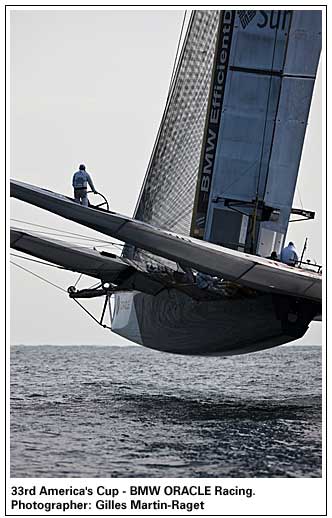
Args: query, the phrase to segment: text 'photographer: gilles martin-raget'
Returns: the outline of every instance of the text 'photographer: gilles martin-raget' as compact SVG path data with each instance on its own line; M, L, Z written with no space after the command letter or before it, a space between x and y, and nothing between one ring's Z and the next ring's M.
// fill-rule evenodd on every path
M64 512L77 510L84 511L97 510L130 511L159 510L174 511L179 510L190 512L206 509L206 504L210 497L241 497L250 498L255 494L251 487L240 487L236 485L227 487L218 485L184 485L131 485L125 489L100 485L93 487L86 486L82 487L47 487L42 485L39 487L33 486L29 488L17 487L12 489L11 509L16 511L31 510L42 510L49 512L57 510ZM31 496L41 497L32 500ZM68 497L63 499L58 497ZM51 497L48 501L47 496Z

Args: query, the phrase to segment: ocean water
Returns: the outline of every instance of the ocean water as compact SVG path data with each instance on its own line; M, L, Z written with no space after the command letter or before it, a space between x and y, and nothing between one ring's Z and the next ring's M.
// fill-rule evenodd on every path
M321 477L321 347L281 347L258 353L222 358L185 357L152 351L142 347L46 346L12 346L11 351L11 477Z

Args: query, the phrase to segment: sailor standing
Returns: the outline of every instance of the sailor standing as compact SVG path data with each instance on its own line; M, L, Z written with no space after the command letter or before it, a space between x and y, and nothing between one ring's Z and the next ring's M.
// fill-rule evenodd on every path
M81 204L84 206L88 206L87 187L88 183L92 191L96 194L97 192L95 188L92 180L88 172L87 172L84 164L81 164L78 171L74 173L72 183L74 190L74 197L76 202Z
M295 265L298 261L299 260L297 252L293 242L289 242L288 246L282 249L280 256L280 261L290 266L295 266Z

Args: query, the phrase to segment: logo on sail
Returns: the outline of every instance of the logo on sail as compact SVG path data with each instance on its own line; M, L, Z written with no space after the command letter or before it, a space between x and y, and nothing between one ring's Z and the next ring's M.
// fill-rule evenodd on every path
M216 154L221 115L222 111L232 38L235 14L235 11L223 11L219 31L216 50L213 74L211 84L210 95L205 132L203 140L202 151L199 169L197 190L192 220L191 231L191 235L199 238L203 238L204 234L212 180Z
M256 19L256 27L260 29L265 28L274 29L289 30L290 20L291 22L292 11L290 10L281 11L281 10L273 11L267 11L259 10L261 11L249 10L248 11L242 10L236 11L237 12L242 28L245 29L255 18L258 13L258 17Z
M250 22L255 18L256 14L257 11L253 10L246 11L244 10L239 10L241 11L237 11L241 24L243 29L245 29Z

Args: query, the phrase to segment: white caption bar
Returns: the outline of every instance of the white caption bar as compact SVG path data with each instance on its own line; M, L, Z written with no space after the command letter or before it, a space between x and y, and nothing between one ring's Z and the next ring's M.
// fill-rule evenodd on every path
M323 479L114 479L10 479L7 489L7 512L8 516L51 515L79 515L83 516L110 515L156 515L160 516L183 515L226 515L243 514L247 515L268 514L280 515L303 514L325 514L325 483Z

